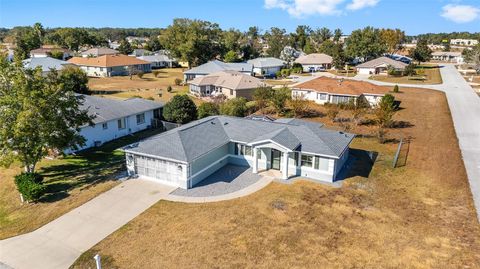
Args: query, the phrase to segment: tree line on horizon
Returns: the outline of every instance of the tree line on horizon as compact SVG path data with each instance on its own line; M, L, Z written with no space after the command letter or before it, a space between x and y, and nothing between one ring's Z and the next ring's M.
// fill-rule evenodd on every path
M343 67L345 63L356 58L367 60L377 57L386 53L394 53L401 49L401 44L410 41L415 37L407 36L401 29L384 29L369 27L353 30L344 44L341 39L344 34L340 28L332 30L325 27L313 28L306 25L299 25L295 31L288 33L285 29L276 27L263 31L258 27L254 26L243 32L234 28L224 30L220 28L219 24L201 20L179 18L173 20L172 24L165 28L73 28L69 27L53 28L44 28L40 23L36 23L32 26L15 27L11 29L0 29L0 38L3 42L16 43L15 56L20 60L27 58L30 50L40 47L44 44L57 45L78 52L82 47L108 46L108 41L120 41L120 51L126 54L140 47L153 51L164 49L168 49L174 57L186 62L191 66L196 66L216 58L228 62L239 62L262 56L269 56L289 60L289 55L285 55L284 47L289 47L295 50L307 53L326 53L334 58L333 65L338 68ZM480 33L464 33L452 33L426 34L417 36L421 43L437 43L449 38L475 38L480 39ZM128 36L148 37L149 41L144 44L131 44L124 39Z

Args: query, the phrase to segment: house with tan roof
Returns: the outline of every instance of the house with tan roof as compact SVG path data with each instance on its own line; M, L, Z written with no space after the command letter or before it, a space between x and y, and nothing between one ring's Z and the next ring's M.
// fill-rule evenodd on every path
M76 65L86 72L88 76L95 77L101 77L122 76L132 74L139 72L151 72L151 65L149 62L132 57L120 54L116 54L114 55L105 55L98 57L74 57L68 60L68 62Z
M189 82L190 93L200 97L213 96L223 94L228 98L243 97L250 101L255 89L266 84L259 79L236 71L220 71L201 77L197 77Z
M368 82L362 81L342 79L338 79L326 77L318 77L308 81L295 84L291 86L292 90L292 97L295 98L300 97L314 102L320 104L330 103L335 104L347 103L351 100L356 101L358 98L363 97L368 101L371 106L375 106L388 91L385 87L379 86Z
M332 66L333 58L330 56L326 54L320 53L311 53L313 54L303 55L301 56L296 59L295 62L301 64L303 69L303 72L308 72L325 71L326 69L330 69Z
M389 67L393 67L396 71L403 72L407 64L387 57L383 56L378 58L377 58L358 65L356 67L358 74L371 75L387 75L387 70L388 72Z

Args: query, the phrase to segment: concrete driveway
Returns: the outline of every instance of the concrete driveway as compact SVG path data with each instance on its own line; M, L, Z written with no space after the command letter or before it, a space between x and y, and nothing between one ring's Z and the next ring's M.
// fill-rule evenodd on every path
M478 218L480 222L480 98L455 68L453 64L444 64L440 70L443 82L443 84L437 85L398 85L401 87L409 87L426 88L438 90L445 92L451 113L455 129L465 166ZM393 85L395 84L381 82L365 79L355 77L354 79L367 81L379 85Z
M81 254L137 216L152 205L169 194L176 188L165 186L154 182L138 179L126 181L77 208L40 228L32 232L0 241L0 268L5 265L16 269L43 269L68 268Z

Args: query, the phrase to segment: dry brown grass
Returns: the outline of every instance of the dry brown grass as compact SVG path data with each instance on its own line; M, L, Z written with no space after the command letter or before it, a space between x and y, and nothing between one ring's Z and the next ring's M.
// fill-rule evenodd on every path
M391 160L396 148L396 144L378 144L374 138L356 138L351 147L379 152L379 156L368 178L358 176L347 180L340 189L304 181L290 185L273 183L253 195L230 201L205 204L189 204L161 201L125 226L105 239L79 258L73 268L93 268L93 255L98 252L104 257L104 268L345 268L480 268L480 228L476 219L471 196L446 100L443 93L420 89L401 89L403 93L395 94L403 109L397 113L396 119L410 122L413 126L389 131L389 137L413 136L407 166L395 169L391 169ZM368 134L372 127L354 127L354 132ZM329 123L327 117L320 117L313 120Z
M103 78L89 78L89 88L94 91L105 91L109 93L103 94L103 96L110 97L130 98L131 97L153 98L153 100L167 102L175 95L188 93L188 86L175 86L175 79L183 79L183 73L184 69L180 68L167 68L165 69L158 69L159 73L158 77L155 77L153 73L144 74L142 78L138 78L137 76L133 76L131 80L129 76L119 76ZM172 87L172 92L167 91L168 86ZM194 99L194 101L199 102L199 99ZM160 92L163 96L158 96Z
M370 79L386 82L402 84L441 84L442 80L440 72L438 65L424 64L416 69L418 70L423 68L424 72L424 77L427 79L421 79L417 76L412 77L406 76L391 76L381 75L371 76Z

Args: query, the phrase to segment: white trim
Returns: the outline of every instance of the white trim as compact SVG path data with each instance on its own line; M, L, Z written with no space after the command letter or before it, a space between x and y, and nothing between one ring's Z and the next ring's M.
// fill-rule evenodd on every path
M183 164L190 164L187 162L178 160L164 157L160 157L157 155L152 155L143 153L139 153L137 152L124 149L123 151L126 153L129 153L134 155L138 155L146 157L149 157L154 159L161 160L178 163Z
M265 140L252 142L247 144L249 146L255 147L262 148L261 146L253 146L255 145L263 143L271 143L277 145L282 148L286 150L288 152L293 152L293 150L291 150L282 145L277 142L273 141L269 139ZM299 142L299 144L294 147L297 149L300 144Z

